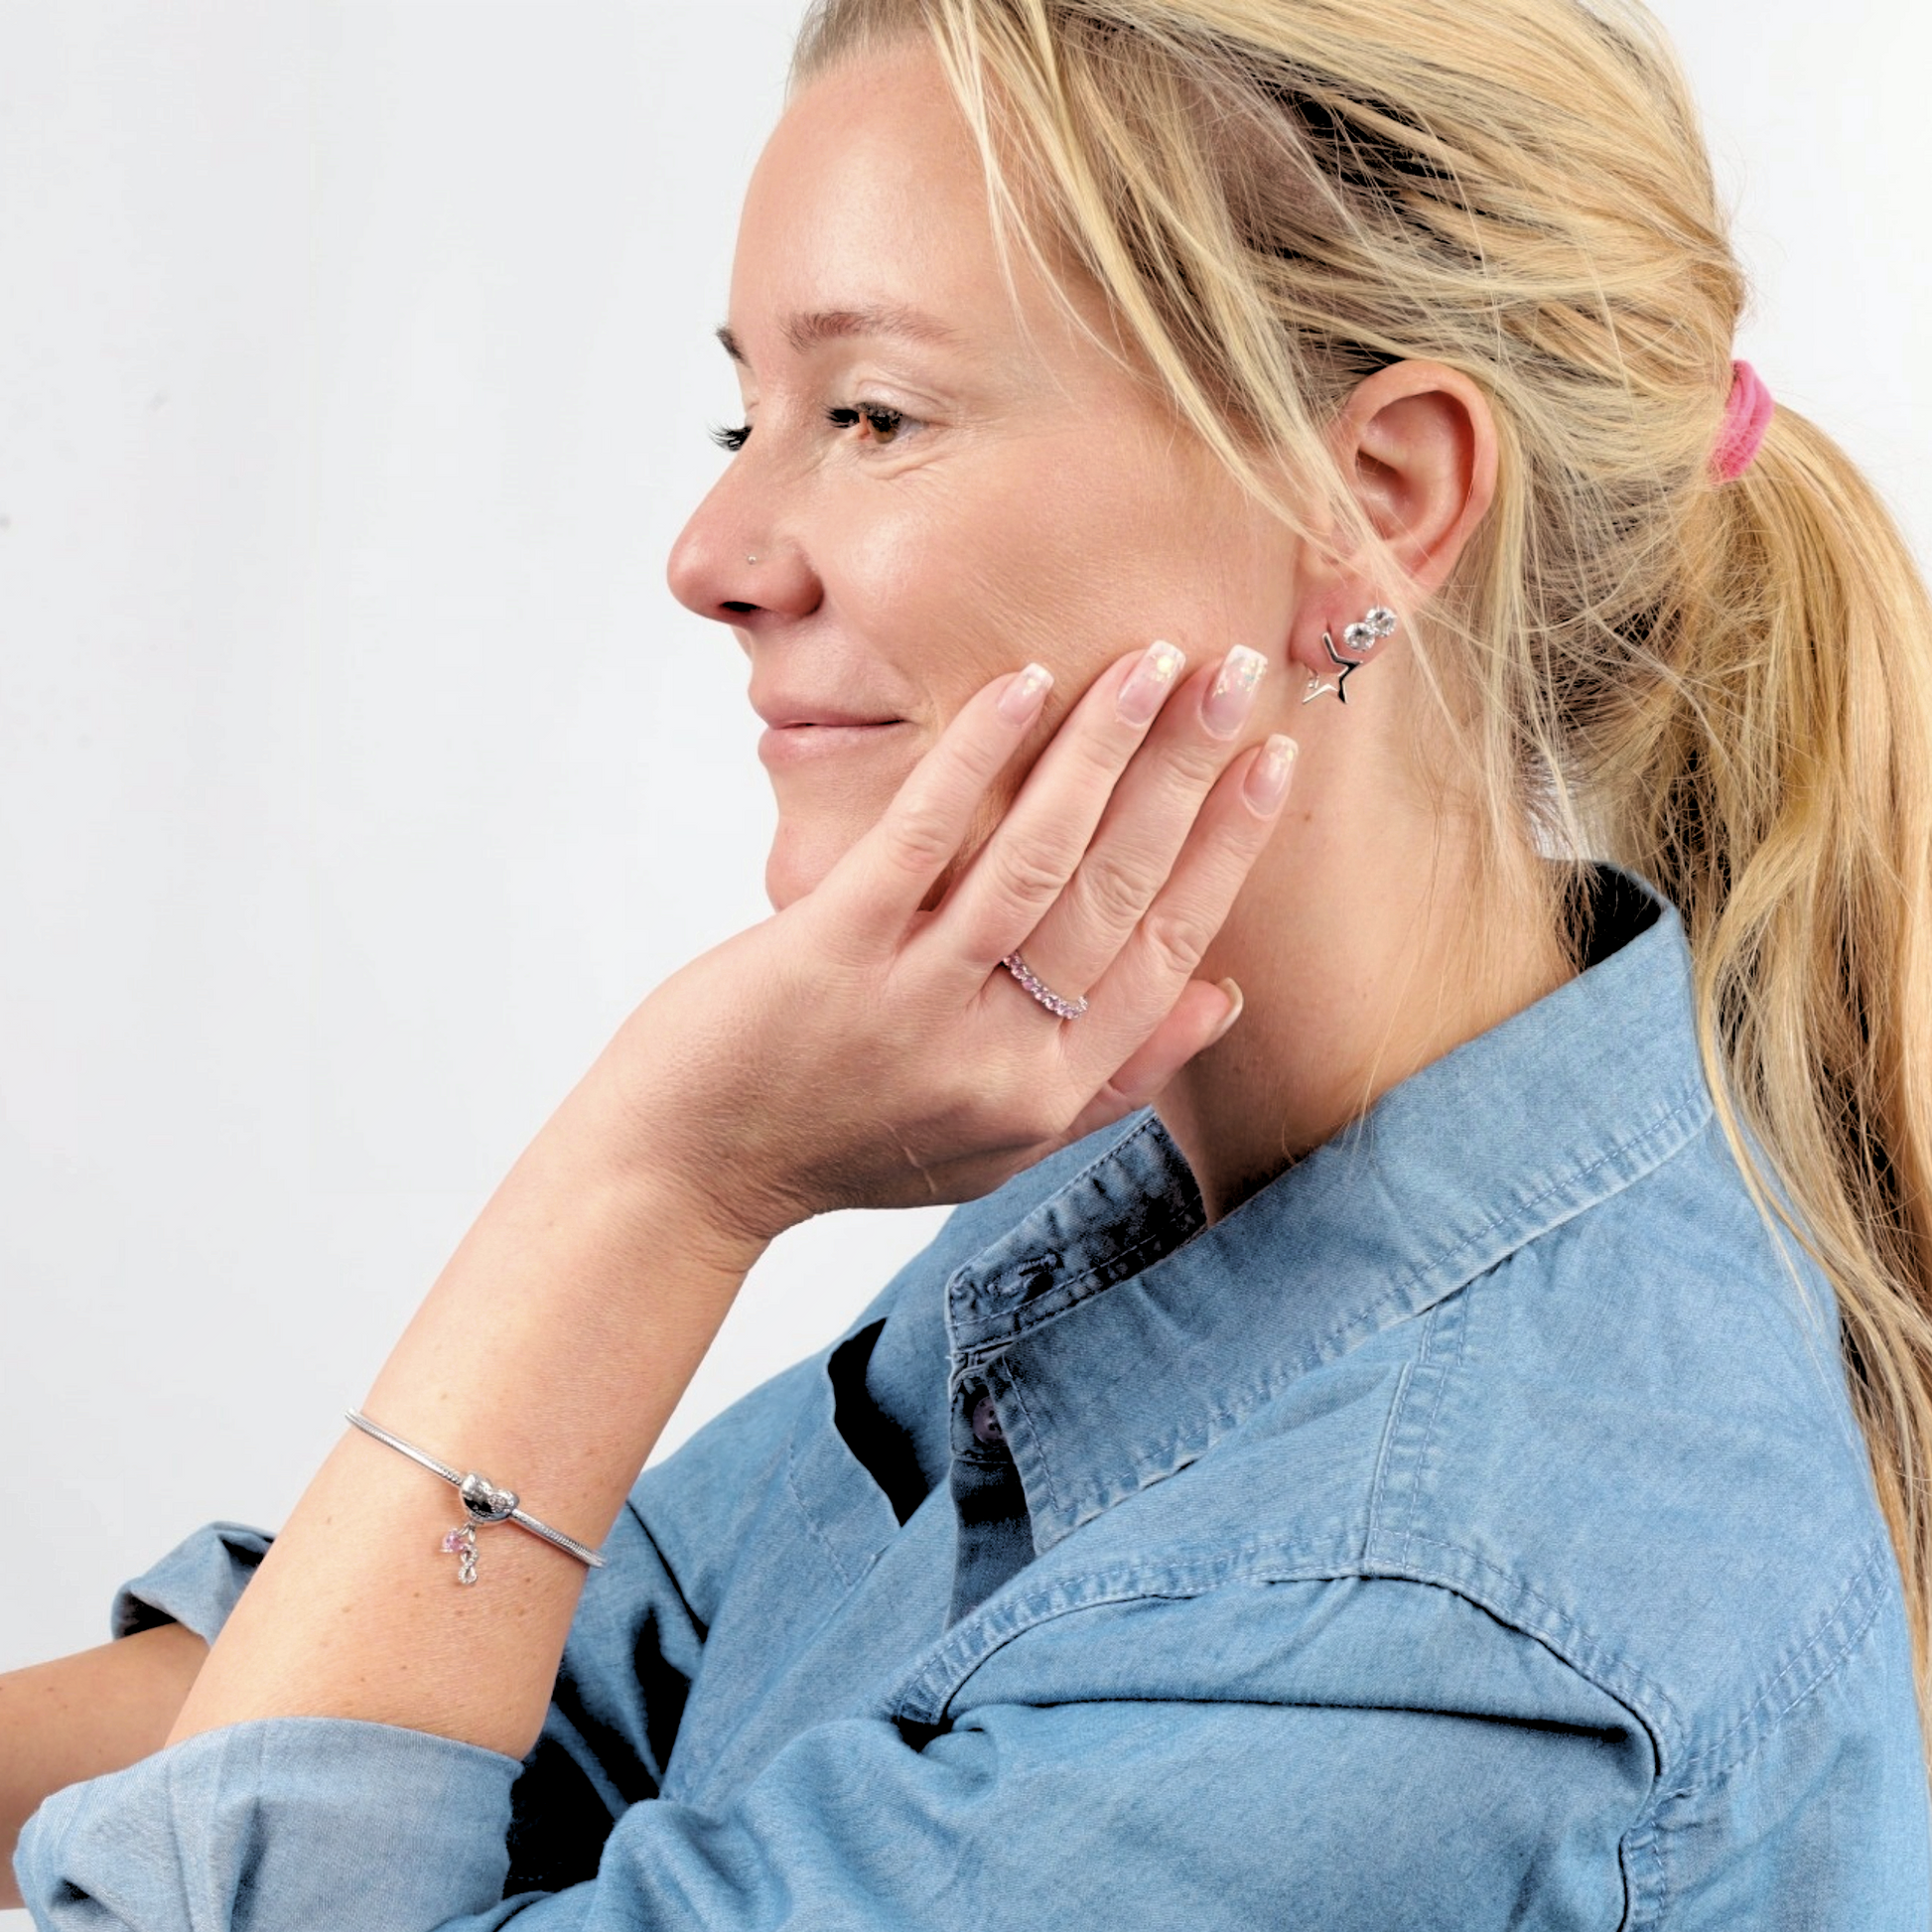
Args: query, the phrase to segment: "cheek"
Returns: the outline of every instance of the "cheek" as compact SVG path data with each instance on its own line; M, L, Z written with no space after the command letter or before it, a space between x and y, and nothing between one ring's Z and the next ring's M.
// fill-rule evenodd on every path
M1036 659L1053 669L1061 693L1076 692L1136 639L1121 623L1125 609L1139 603L1152 545L1129 507L1111 500L1119 490L1051 460L1055 452L1028 443L933 465L869 490L826 532L825 577L833 608L927 707L921 721L937 730L988 681Z
M1001 673L1025 664L1034 639L1015 634L1008 592L1013 578L1012 540L968 490L940 488L938 478L913 478L897 486L884 506L871 502L845 538L828 546L827 589L837 619L863 641L867 655L885 663L921 723L935 736L976 690Z
M850 500L823 504L815 536L830 617L862 662L878 666L882 685L923 728L904 759L820 770L778 787L779 825L766 869L766 896L780 908L813 889L878 819L914 763L968 699L991 679L1036 658L1056 674L1047 722L981 802L961 856L932 895L934 901L1000 823L1030 765L1086 685L1118 657L1164 635L1181 644L1194 664L1259 630L1245 605L1254 561L1234 538L1242 518L1214 516L1198 492L1147 487L1152 462L1068 463L1065 449L1029 443L856 487Z

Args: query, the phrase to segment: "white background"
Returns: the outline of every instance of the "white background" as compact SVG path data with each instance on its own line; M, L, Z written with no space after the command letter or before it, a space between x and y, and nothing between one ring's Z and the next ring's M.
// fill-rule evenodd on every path
M733 640L672 603L661 578L669 543L723 460L704 432L734 415L735 388L717 345L739 193L776 105L798 0L388 0L383 4L0 0L0 1670L102 1640L112 1587L211 1517L277 1525L493 1183L636 1000L686 959L759 916L771 811ZM1932 552L1932 389L1921 318L1932 304L1928 15L1897 0L1759 0L1742 35L1737 0L1665 0L1704 104L1760 302L1741 343L1779 394L1842 438ZM788 1236L754 1277L662 1445L835 1332L938 1223L936 1213L833 1216Z

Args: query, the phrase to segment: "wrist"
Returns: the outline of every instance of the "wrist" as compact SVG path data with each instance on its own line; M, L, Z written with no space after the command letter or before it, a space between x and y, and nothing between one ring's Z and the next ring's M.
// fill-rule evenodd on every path
M527 1273L525 1293L559 1312L575 1303L618 1311L640 1301L661 1302L666 1293L694 1306L715 1301L727 1306L769 1243L726 1211L718 1188L695 1183L671 1150L654 1159L627 1152L573 1108L555 1115L521 1156L470 1230L447 1272L467 1272L465 1249L486 1253L488 1273L507 1267Z
M722 1272L748 1273L777 1236L811 1212L779 1197L779 1190L760 1178L748 1153L754 1137L709 1114L722 1111L694 1075L695 1093L679 1093L675 1068L654 1065L647 1082L638 1079L638 1065L653 1061L621 1032L565 1101L539 1138L615 1203L625 1203L656 1241L672 1238Z

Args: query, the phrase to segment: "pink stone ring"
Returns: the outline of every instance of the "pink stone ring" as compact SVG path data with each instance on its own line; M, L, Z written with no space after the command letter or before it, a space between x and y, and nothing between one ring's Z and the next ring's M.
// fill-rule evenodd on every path
M1088 1001L1084 998L1069 1000L1053 992L1029 967L1017 950L1007 956L1000 962L1036 1001L1062 1020L1078 1019L1088 1011Z

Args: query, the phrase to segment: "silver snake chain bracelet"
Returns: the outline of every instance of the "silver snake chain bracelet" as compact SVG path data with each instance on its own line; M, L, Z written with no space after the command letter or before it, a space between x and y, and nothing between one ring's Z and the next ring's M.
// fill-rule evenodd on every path
M477 1582L476 1529L509 1520L592 1568L607 1567L604 1556L522 1511L516 1492L497 1488L479 1472L460 1472L380 1427L356 1410L345 1411L345 1420L371 1437L407 1456L458 1488L466 1511L467 1522L445 1534L439 1549L460 1559L458 1584L473 1585Z

